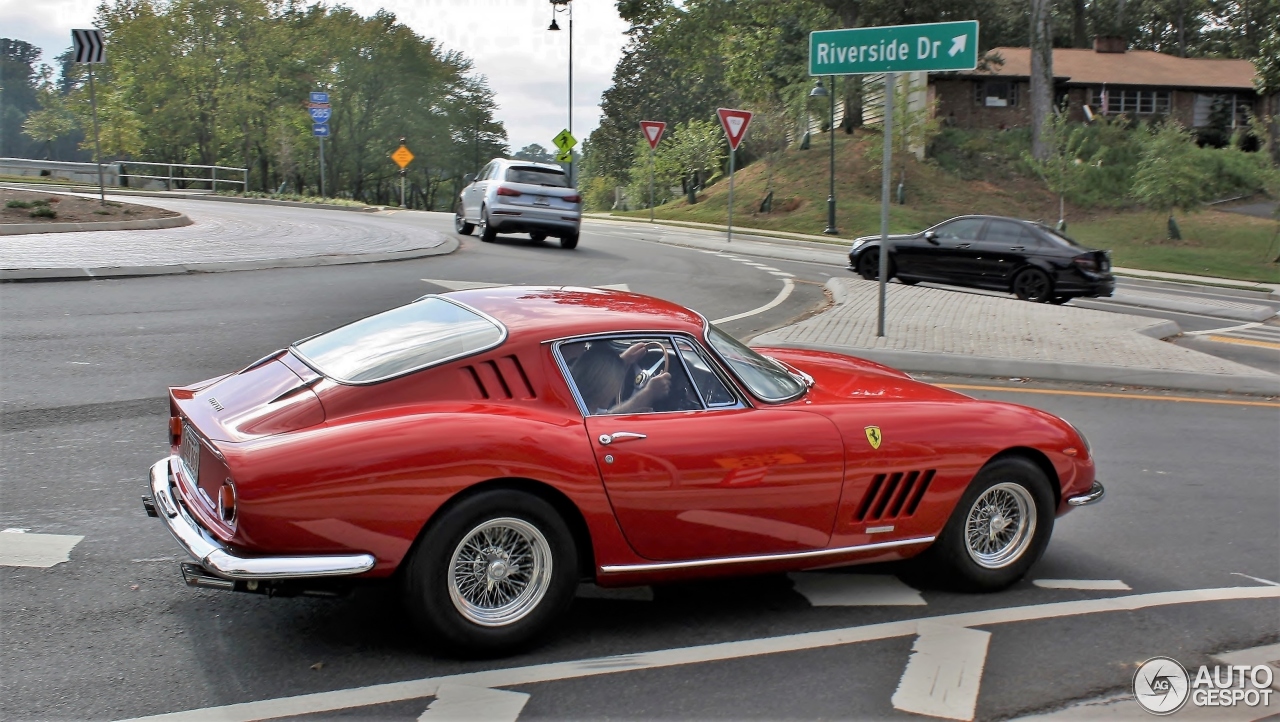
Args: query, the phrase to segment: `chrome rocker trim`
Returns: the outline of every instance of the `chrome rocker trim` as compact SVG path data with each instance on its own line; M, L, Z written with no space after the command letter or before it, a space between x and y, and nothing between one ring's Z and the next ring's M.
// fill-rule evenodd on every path
M172 468L177 462L177 456L168 456L150 467L149 486L155 509L169 531L188 554L209 572L230 580L274 580L353 575L369 571L375 564L375 558L369 554L310 556L239 556L201 527L179 501L173 490Z
M814 558L852 553L858 553L907 546L931 543L935 540L934 535L907 539L836 548L807 551L745 556L702 559L697 560L620 565L603 565L600 572L607 574L649 572L734 564L767 562Z
M1088 492L1067 498L1067 502L1070 506L1077 507L1095 503L1101 500L1105 494L1105 490L1102 484L1095 480Z

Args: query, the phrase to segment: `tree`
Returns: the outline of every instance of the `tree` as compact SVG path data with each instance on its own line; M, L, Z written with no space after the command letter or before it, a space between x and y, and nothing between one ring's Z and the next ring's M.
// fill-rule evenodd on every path
M519 151L513 156L514 158L534 162L550 163L555 162L555 156L542 146L535 143L526 146Z
M1049 118L1044 128L1044 142L1048 150L1045 158L1038 158L1030 154L1025 154L1024 159L1042 179L1049 190L1059 197L1059 230L1066 231L1065 208L1065 198L1077 185L1089 167L1082 157L1087 134L1087 126L1072 124L1064 113L1056 113Z
M1257 72L1255 85L1260 96L1266 98L1265 102L1270 104L1270 108L1265 113L1265 135L1273 163L1280 165L1280 12L1271 16L1270 31L1260 47L1260 52L1254 61ZM1264 138L1263 134L1259 133L1258 138Z
M41 53L39 49L24 41L5 38L0 38L0 156L23 156L37 151L22 134L22 128L30 113L38 109L38 74L35 65Z
M24 134L40 144L40 151L46 159L53 158L53 145L58 139L69 136L77 127L76 118L67 106L65 98L52 80L52 68L46 65L42 66L41 79L37 92L39 108L29 113L22 126Z
M1050 155L1050 149L1044 137L1046 124L1051 114L1054 84L1052 63L1053 47L1052 18L1052 0L1030 0L1030 49L1031 53L1030 86L1031 125L1032 133L1032 155L1042 161Z
M1143 150L1134 175L1133 196L1151 208L1168 214L1168 236L1170 240L1181 240L1181 233L1173 213L1175 209L1187 212L1194 210L1207 198L1206 194L1212 186L1214 179L1199 157L1200 152L1214 152L1198 148L1192 135L1175 122L1168 122L1144 139Z
M668 186L679 184L683 187L690 204L697 203L696 192L709 178L711 172L718 169L727 156L725 139L718 123L700 120L691 120L675 127L669 140L660 145L655 158L655 175ZM647 158L643 163L639 159L633 168L644 166L644 177L647 182ZM637 142L637 151L641 150Z
M905 187L908 160L907 156L918 150L922 152L941 132L941 118L936 117L936 102L918 102L927 95L925 83L911 83L909 74L903 74L895 84L893 96L894 100L893 127L894 152L900 164L900 198ZM864 149L869 168L881 168L883 161L883 134L878 134L871 137Z

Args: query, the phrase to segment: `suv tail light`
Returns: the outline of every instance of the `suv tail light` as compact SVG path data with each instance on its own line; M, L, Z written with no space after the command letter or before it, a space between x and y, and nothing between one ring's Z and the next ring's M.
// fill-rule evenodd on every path
M508 187L501 186L497 189L496 194L500 196L520 196L523 194L519 191Z
M577 194L566 196L562 197L564 201L572 203L578 203L582 201L581 195Z
M1078 267L1084 270L1095 273L1100 270L1097 260L1093 254L1083 254L1073 258L1073 263Z

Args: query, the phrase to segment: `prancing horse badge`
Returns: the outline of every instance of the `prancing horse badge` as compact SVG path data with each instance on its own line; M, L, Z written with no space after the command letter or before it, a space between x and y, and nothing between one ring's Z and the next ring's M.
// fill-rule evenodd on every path
M882 441L882 435L879 427L874 425L865 427L865 433L868 441L873 449L879 449Z

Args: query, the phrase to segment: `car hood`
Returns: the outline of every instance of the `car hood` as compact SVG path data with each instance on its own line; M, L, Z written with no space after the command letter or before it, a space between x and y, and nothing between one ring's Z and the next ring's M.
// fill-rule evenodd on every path
M887 366L863 359L834 353L804 349L780 348L755 348L757 352L773 358L807 374L814 379L814 385L809 395L809 399L835 402L858 398L872 399L949 401L972 400L965 395L915 380L905 373Z
M880 241L882 237L878 234L856 238L851 244L855 247L869 242ZM890 234L888 237L889 240L894 241L912 239L919 234Z

